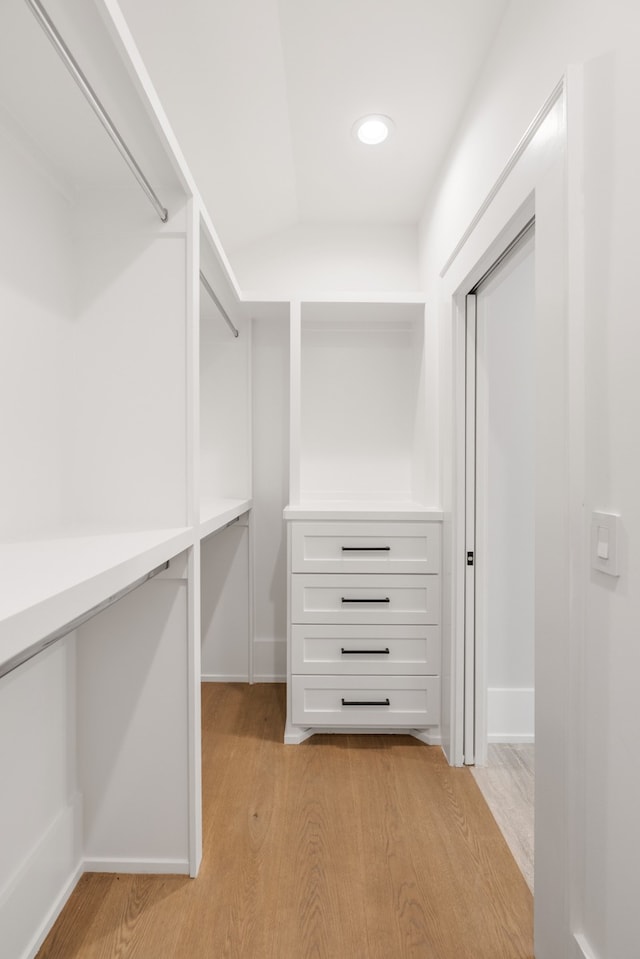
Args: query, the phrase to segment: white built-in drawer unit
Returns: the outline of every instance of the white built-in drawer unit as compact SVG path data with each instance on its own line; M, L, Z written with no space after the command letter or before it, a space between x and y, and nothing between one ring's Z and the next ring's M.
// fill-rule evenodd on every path
M390 574L292 574L291 601L292 623L342 623L437 624L440 620L440 594L437 575Z
M330 675L313 676L295 675L292 679L292 723L297 724L327 726L344 726L407 727L432 725L439 723L440 707L440 685L438 676L355 676L345 677Z
M423 728L440 724L441 587L440 580L441 528L438 522L407 521L343 521L332 519L291 521L289 541L290 590L289 722L292 726L345 729Z
M293 572L312 573L384 572L389 573L438 573L440 568L440 524L403 522L354 523L308 522L295 524L292 531L291 554L291 568Z
M365 625L341 624L337 625L293 624L291 628L291 667L294 674L320 674L324 673L348 675L360 674L403 675L440 673L440 627L436 625Z

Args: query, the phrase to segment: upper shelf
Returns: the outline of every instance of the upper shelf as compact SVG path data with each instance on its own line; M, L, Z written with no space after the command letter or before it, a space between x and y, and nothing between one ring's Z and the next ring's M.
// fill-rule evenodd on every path
M415 502L353 501L333 501L327 502L305 502L295 505L288 505L284 511L284 520L298 520L375 521L425 521L442 522L444 514L440 509L432 508Z
M247 512L252 508L252 499L243 499L221 498L217 499L202 499L200 509L200 540L220 530Z
M189 547L193 542L193 531L185 528L124 533L80 536L42 541L24 541L0 545L0 577L3 587L0 603L0 665L5 663L39 640L66 625Z

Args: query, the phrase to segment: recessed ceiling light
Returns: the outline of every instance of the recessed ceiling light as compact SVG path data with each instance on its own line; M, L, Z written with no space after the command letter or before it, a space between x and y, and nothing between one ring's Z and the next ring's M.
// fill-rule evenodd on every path
M390 134L393 124L389 117L382 115L369 115L359 119L354 125L353 130L356 137L363 143L367 145L377 145L385 141Z

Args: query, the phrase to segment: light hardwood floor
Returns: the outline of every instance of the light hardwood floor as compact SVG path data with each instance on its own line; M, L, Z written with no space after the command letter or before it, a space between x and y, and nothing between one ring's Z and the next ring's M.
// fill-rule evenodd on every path
M493 814L532 892L534 888L534 758L535 748L533 744L489 744L486 767L472 767L473 774L487 803Z
M203 687L204 860L199 878L84 875L38 955L44 959L332 959L532 959L532 896L468 769L450 769L440 750L404 736L316 736L300 746L283 746L284 686L209 685Z

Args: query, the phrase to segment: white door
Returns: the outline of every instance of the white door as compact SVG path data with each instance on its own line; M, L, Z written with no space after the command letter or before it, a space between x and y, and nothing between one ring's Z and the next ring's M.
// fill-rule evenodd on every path
M466 543L468 563L465 594L465 764L484 764L488 742L533 742L534 728L534 479L535 375L534 346L534 255L533 228L529 228L467 296L467 468Z

